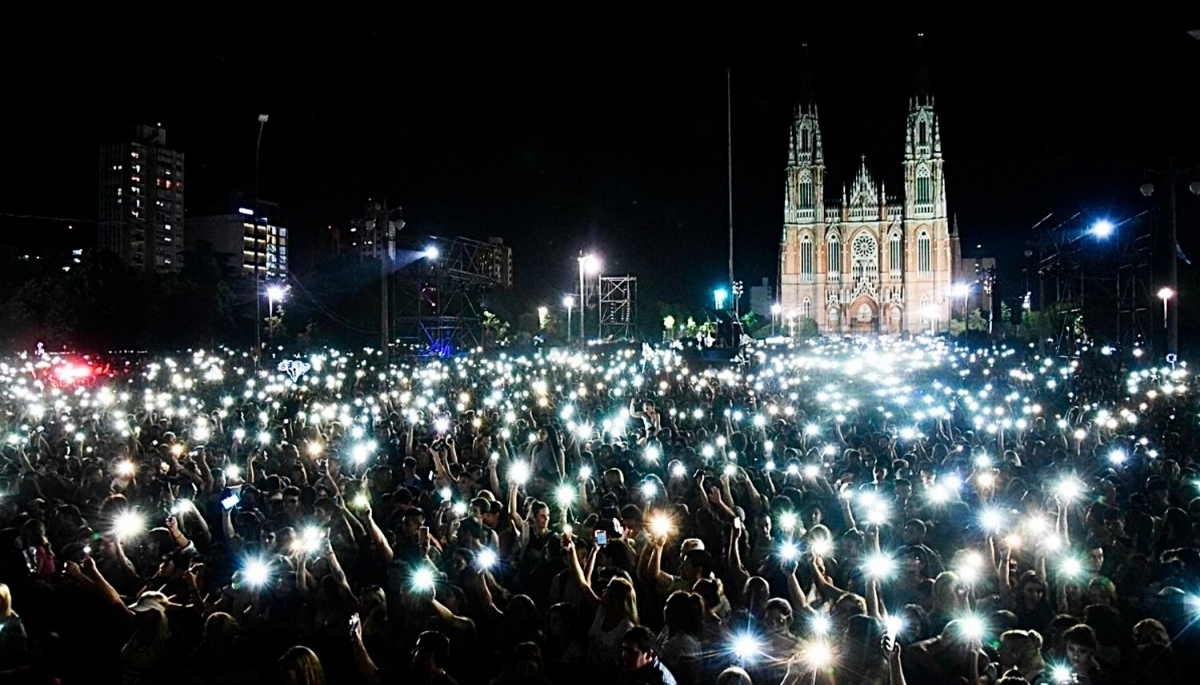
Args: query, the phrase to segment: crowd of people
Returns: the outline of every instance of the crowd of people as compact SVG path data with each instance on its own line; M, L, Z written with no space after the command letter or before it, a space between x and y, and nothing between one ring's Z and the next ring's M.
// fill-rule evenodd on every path
M671 349L542 350L525 356L495 352L386 364L378 352L322 352L260 362L230 350L146 359L94 375L79 361L29 354L0 361L0 582L0 683L299 683L761 685L816 683L1116 684L1185 682L1188 654L1200 647L1199 482L1194 459L1200 413L1189 369L1093 349L1077 360L1040 355L1031 347L964 350L939 339L835 339L757 347L742 362L715 369L689 364Z

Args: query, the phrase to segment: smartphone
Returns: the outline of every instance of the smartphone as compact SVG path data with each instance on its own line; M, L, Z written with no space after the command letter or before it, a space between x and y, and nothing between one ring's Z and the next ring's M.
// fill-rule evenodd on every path
M743 526L742 521L739 517L735 517L732 524L734 529L741 530Z
M221 504L224 510L228 511L240 503L240 495L235 492L222 499Z
M354 613L349 620L348 626L351 633L356 632L359 628L361 624L360 613Z
M604 530L594 530L594 536L595 542L598 547L602 547L607 545L608 539L607 532Z
M426 526L421 526L418 531L418 538L419 544L423 549L429 545L429 528Z

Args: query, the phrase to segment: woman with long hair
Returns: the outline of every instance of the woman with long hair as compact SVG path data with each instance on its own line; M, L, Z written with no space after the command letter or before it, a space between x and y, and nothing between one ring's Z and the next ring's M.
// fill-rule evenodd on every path
M1031 685L1039 685L1050 680L1041 652L1042 636L1035 631L1011 630L1001 634L999 653L1000 673L1008 674L1013 670L1017 671L1023 679Z
M28 639L22 620L13 610L11 592L6 584L0 583L0 670L11 670L27 664L28 660Z
M278 666L283 678L283 682L289 685L325 685L326 681L321 662L313 651L306 647L300 646L293 646L279 659Z
M585 574L574 551L574 541L570 538L564 538L563 547L571 574L584 596L586 602L597 609L595 617L588 633L588 647L587 664L592 677L599 682L616 677L619 666L622 640L628 630L639 624L636 593L629 579L619 575L612 577L598 595Z

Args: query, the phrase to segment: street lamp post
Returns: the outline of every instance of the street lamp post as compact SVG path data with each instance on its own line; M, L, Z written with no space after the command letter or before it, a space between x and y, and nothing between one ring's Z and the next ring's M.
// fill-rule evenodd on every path
M259 200L259 175L261 142L265 126L270 116L266 114L258 114L258 121L260 126L256 141L255 155L254 196L255 203L253 220L254 228L254 262L253 277L255 282L256 320L256 349L254 357L255 366L257 369L262 350L261 331L261 288L266 276L265 269L262 278L260 278L258 268L259 249L258 244Z
M1166 195L1164 202L1167 213L1168 244L1165 248L1168 254L1167 265L1167 276L1168 284L1163 290L1170 289L1172 298L1178 294L1178 269L1179 249L1177 240L1176 193L1176 186L1181 177L1193 175L1200 171L1200 166L1180 169L1174 167L1168 159L1167 167L1164 171L1151 170L1147 173L1163 177ZM1167 330L1167 354L1178 354L1178 321L1179 309L1178 305L1169 312L1164 323ZM1146 197L1150 197L1156 188L1154 183L1147 182L1140 185L1140 192ZM1200 195L1200 181L1192 181L1187 188L1194 195ZM1164 298L1164 311L1167 311L1166 303L1168 298Z
M590 274L598 272L600 267L599 260L595 255L589 254L585 255L581 253L578 259L579 263L579 291L580 313L579 319L580 327L579 339L581 344L586 341L585 324L586 296L584 279L585 275L585 271Z
M568 295L563 298L562 304L565 308L567 313L566 330L566 337L568 343L571 337L571 316L575 301L575 297Z
M1175 295L1175 291L1169 287L1163 287L1158 291L1157 296L1162 300L1163 306L1163 321L1164 329L1168 329L1168 323L1169 319L1168 310L1168 304L1170 299Z

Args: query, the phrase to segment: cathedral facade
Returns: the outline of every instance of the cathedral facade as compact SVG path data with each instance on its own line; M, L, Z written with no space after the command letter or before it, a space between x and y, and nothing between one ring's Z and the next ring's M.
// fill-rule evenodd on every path
M947 330L952 312L952 286L961 251L956 226L952 228L947 211L940 133L933 100L927 89L919 87L909 103L904 151L902 196L889 196L867 167L865 156L850 184L842 186L841 196L829 195L817 105L808 97L797 105L789 136L778 298L784 317L793 320L812 319L822 335L879 333L908 334L935 333Z

